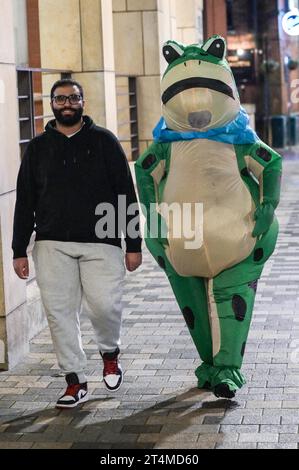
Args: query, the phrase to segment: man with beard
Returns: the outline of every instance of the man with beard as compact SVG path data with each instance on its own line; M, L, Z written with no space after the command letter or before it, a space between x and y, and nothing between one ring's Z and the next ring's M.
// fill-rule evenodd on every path
M70 408L88 400L87 379L85 375L86 357L82 347L79 318L83 293L88 306L88 313L94 329L100 354L103 360L103 381L109 391L118 391L123 379L122 370L118 359L120 342L122 285L126 267L128 271L135 271L142 262L138 209L133 215L128 215L128 207L137 202L130 171L125 155L116 137L108 130L95 125L89 116L83 116L84 98L82 86L70 78L55 82L51 91L51 105L55 119L47 124L45 132L31 141L23 158L18 177L13 239L14 267L16 274L22 279L27 279L29 275L27 248L34 229L36 233L33 255L37 280L48 321L59 366L65 375L67 385L66 392L57 400L57 408ZM113 209L104 225L97 214L104 215L100 208L102 204ZM121 245L121 232L125 235L126 254L125 259ZM123 210L118 214L120 197L126 202ZM128 230L128 226L134 223L135 231ZM122 217L124 222L118 223Z

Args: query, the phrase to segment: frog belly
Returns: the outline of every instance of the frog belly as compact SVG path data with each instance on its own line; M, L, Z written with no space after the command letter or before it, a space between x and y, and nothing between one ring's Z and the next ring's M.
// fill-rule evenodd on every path
M169 260L176 271L183 276L198 276L210 278L214 277L222 271L240 262L249 256L255 245L256 239L251 236L254 226L253 216L255 209L255 205L250 193L240 175L235 151L232 145L204 139L191 140L172 143L172 149L169 172L160 202L166 203L164 209L162 204L159 209L167 221L169 246L165 249ZM192 230L203 234L202 244L187 250L186 243L191 241L182 233L178 233L178 219L174 218L172 212L167 213L166 207L174 203L178 203L182 209L184 203L191 203L191 210ZM203 203L203 220L195 219L195 203Z

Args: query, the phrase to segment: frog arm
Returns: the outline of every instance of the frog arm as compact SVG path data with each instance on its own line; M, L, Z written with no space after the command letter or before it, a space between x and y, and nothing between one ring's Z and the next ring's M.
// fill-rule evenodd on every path
M162 179L164 178L166 170L166 158L168 154L170 146L169 144L160 144L154 143L141 155L135 164L135 170L138 193L142 211L146 218L148 229L153 236L154 232L158 238L164 238L160 240L164 244L166 236L165 232L166 228L161 216L157 211L159 200L159 185ZM160 233L161 237L158 236Z
M262 142L259 142L251 147L248 153L244 158L248 169L255 177L259 181L260 199L260 204L265 204L270 203L275 210L280 200L280 192L282 168L282 159L280 155L268 146Z
M270 227L274 219L274 212L280 200L280 188L282 168L282 160L280 155L262 142L259 142L251 147L244 159L248 169L255 177L259 182L260 204L255 211L254 218L256 222L252 235L254 237L258 237L265 233Z

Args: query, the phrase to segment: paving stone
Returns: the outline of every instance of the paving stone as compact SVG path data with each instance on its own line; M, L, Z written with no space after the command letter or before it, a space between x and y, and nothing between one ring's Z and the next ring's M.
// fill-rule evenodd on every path
M286 434L280 434L279 437L279 442L284 443L299 443L299 434L290 434L284 433Z
M216 444L216 449L255 449L257 448L257 444L255 443L237 443L231 442L233 443L225 443L219 444L221 443Z
M266 425L262 424L260 428L260 432L264 433L277 433L281 434L286 433L298 433L298 425L284 424L286 425Z
M225 433L232 433L230 432L239 433L257 433L259 430L259 426L257 425L245 425L241 424L243 425L221 425L220 428L220 432Z
M258 433L245 433L239 435L239 442L257 442L255 443L264 442L277 442L279 437L278 433L262 433L264 434Z
M210 433L215 432L216 434L219 430L219 425L200 425L202 424L194 425L189 425L188 427L184 427L179 421L176 426L173 424L169 425L167 424L162 427L161 431L161 435L164 434L170 434L170 435L174 432L182 434L186 433L188 434L193 433L197 434L206 433Z
M28 425L20 424L19 425L15 424L9 425L10 426L6 429L7 433L32 433L43 432L47 429L47 425L37 424L32 424L31 421Z
M112 448L112 444L96 442L76 442L71 444L71 449L110 449Z
M31 448L34 449L68 449L72 448L73 443L71 442L42 442L38 443L34 443Z
M31 442L0 442L0 449L31 449L33 444Z
M179 439L181 443L188 443L196 442L198 439L198 435L193 433L189 433L184 435L180 434L178 438L178 434L168 435L162 435L158 433L141 433L138 438L138 442L142 442L144 443L151 442L156 443L154 442L161 441L159 442L164 443L168 442L170 443L177 442Z
M297 444L291 443L287 443L285 444L281 443L277 444L263 443L258 443L257 449L298 449Z
M237 413L239 414L235 414L229 415L229 414L224 416L220 424L235 425L241 424L244 417L245 416L241 413Z
M154 448L154 443L140 443L136 442L138 443L134 443L134 449L150 449ZM132 449L132 444L128 443L116 443L118 444L113 444L111 447L111 449Z
M207 425L212 424L220 424L223 420L223 416L205 416L203 422L203 424Z
M28 433L21 435L20 440L19 438L20 443L27 442L35 443L38 442L56 442L60 440L60 434L52 435L46 435L43 433Z
M22 437L22 436L21 432L20 434L6 432L1 434L0 435L0 441L6 442L17 441Z
M195 449L214 449L215 447L215 443L211 443L211 444L206 443L200 444L199 442L193 443L181 443L179 439L178 440L171 443L169 442L155 444L153 448L156 449L190 449L188 450Z
M1 392L2 397L4 395L14 395L14 396L18 395L22 395L29 389L25 388L18 388L12 387L6 388L8 387L2 387L0 392Z

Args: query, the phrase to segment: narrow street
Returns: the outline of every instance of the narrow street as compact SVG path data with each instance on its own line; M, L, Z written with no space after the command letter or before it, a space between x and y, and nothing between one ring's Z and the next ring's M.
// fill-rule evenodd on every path
M277 212L281 228L276 252L267 264L258 288L254 317L245 354L243 370L247 377L247 383L233 401L218 399L210 392L197 390L194 370L200 363L183 318L174 299L165 275L146 251L143 267L135 274L128 275L125 288L121 362L125 373L124 384L116 394L107 394L101 379L102 363L93 340L91 325L85 316L82 320L83 341L88 358L90 401L74 410L55 410L55 401L64 390L65 382L58 370L48 328L32 341L30 354L16 367L8 372L0 372L0 448L89 448L102 449L143 448L150 449L271 448L298 448L299 398L299 181L299 158L290 153L284 160L283 188L281 202Z

